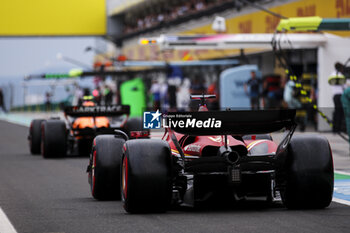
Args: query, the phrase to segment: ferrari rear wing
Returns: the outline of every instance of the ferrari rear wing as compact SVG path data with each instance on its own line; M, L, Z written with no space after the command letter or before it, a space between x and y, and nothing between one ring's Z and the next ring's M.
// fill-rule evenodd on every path
M229 111L207 112L170 112L163 118L163 127L171 129L179 133L190 135L234 135L257 134L261 134L268 133L280 130L284 128L293 128L296 124L294 120L296 112L296 110L244 110L242 111Z
M128 105L107 105L105 106L74 106L66 107L64 111L65 115L66 115L74 117L84 117L109 116L118 116L126 114L128 115L130 112L130 106Z

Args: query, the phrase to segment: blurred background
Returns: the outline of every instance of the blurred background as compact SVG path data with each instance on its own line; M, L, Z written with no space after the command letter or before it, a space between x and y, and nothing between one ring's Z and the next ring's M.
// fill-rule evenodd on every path
M234 34L250 35L251 44L257 45L261 39L270 41L281 19L288 17L317 16L331 18L345 18L350 16L347 0L159 0L108 0L104 1L82 0L54 0L50 1L36 0L29 3L18 0L4 2L0 10L0 100L3 114L58 112L65 106L80 104L85 95L92 95L98 104L131 104L132 115L141 115L145 108L164 111L172 110L187 111L196 109L197 104L190 103L189 94L216 94L218 99L209 101L208 106L211 110L228 108L251 109L298 108L299 130L345 131L344 113L340 112L338 98L344 90L328 85L328 77L336 71L335 64L339 61L345 68L349 53L348 38L350 31L334 31L322 34L320 41L314 41L312 37L305 36L304 40L307 46L300 46L292 40L288 41L289 45L277 51L271 46L250 46L237 42L235 47L218 43L213 47L207 48L194 43L190 47L172 46L171 41L180 41L182 36L198 36L191 41L208 40L207 35L216 35L215 40L219 41L226 36ZM298 79L292 82L280 57L288 63L288 69ZM303 87L304 95L295 87L299 82ZM337 125L329 124L336 119ZM167 42L165 48L161 38Z

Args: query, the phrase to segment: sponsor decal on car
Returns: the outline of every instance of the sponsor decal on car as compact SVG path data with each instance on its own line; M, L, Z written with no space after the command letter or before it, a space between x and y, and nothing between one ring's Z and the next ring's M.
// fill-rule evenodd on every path
M90 113L101 112L117 112L122 110L122 106L114 105L110 105L112 106L77 106L72 109L74 112L79 113L92 112Z
M215 142L220 143L223 141L223 137L221 136L211 136L213 137L208 137L209 139ZM227 143L230 143L229 139L227 139Z
M166 128L177 128L175 127L184 128L220 128L221 126L221 121L214 118L209 118L206 120L201 120L194 118L189 118L185 120L181 119L164 118L163 121L163 127Z
M185 145L184 150L189 152L191 151L192 152L200 152L201 146L197 144L191 144L186 146Z
M204 128L210 129L211 128L221 128L222 124L222 121L214 118L215 117L209 117L205 119L198 119L195 115L195 113L190 114L172 113L162 115L158 110L155 112L144 112L143 119L143 125L145 129L158 129L162 127L165 128L195 128L199 129Z
M160 129L161 127L161 114L158 109L156 112L144 112L143 117L143 127L146 129Z

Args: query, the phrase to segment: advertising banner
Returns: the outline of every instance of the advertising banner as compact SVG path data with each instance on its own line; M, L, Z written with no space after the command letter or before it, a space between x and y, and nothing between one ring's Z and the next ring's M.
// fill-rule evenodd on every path
M0 14L0 36L91 36L106 35L106 6L104 0L76 0L72 1L68 0L33 0L29 1L17 0L10 0L5 1L1 1Z

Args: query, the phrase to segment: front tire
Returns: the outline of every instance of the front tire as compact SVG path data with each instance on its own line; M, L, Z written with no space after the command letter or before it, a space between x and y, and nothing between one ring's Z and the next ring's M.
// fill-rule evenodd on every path
M334 179L333 160L330 145L325 137L317 135L299 135L292 138L288 148L287 163L286 187L282 192L282 202L288 209L323 208L328 207L331 202L333 193Z
M62 157L66 156L67 150L67 135L65 122L64 122L60 120L48 120L42 123L42 131L41 152L44 158L61 157Z
M171 169L171 156L169 144L165 141L153 139L138 139L125 142L122 164L121 187L122 195L122 199L124 203L124 208L128 213L151 212L165 212L170 205L172 192Z
M101 200L113 199L120 200L120 171L122 156L122 148L125 140L117 137L113 135L98 135L94 140L93 145L93 149L91 154L90 161L89 181L91 189L92 196L96 199Z

